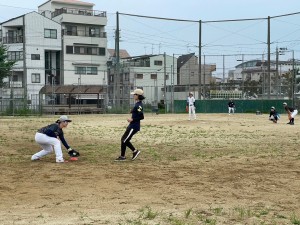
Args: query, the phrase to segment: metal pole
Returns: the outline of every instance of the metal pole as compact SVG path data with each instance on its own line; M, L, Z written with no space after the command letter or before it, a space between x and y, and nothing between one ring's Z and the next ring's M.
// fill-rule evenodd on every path
M167 95L166 80L166 52L164 52L164 101L165 109L165 113L167 113L167 98L166 93Z
M279 71L278 69L279 65L278 67L279 61L279 54L278 47L276 47L276 66L275 64L276 68L276 72L275 83L276 87L275 85L276 94L277 100L278 98L278 83Z
M116 85L115 93L114 93L116 97L116 104L119 108L120 104L120 65L119 48L119 13L118 11L116 14L116 20L117 24L116 25L116 30L115 45L116 63L115 65L116 67L115 79Z
M201 66L202 62L201 63L202 47L202 22L203 21L199 20L199 38L198 42L199 40L198 46L199 44L199 57L198 61L199 59L198 75L199 81L198 79L199 86L198 93L199 91L198 95L198 99L201 100L202 86L201 76L202 70Z
M244 54L242 54L242 95L244 100L244 92L245 92L244 88L245 84L244 85L245 78L244 73L245 75L244 70Z
M223 55L223 74L222 83L223 85L222 86L222 90L223 88L223 87L225 80L225 55Z
M174 78L175 74L175 64L174 60L175 62L174 55L173 53L173 61L172 76L172 85L171 83L172 87L172 113L174 113L174 82L175 76Z
M204 74L203 77L204 77L203 82L203 99L207 98L206 97L206 67L205 58L205 54L203 57L203 62L204 66L203 73Z
M293 70L292 75L292 104L294 108L295 106L295 89L294 85L296 84L295 79L295 61L294 54L294 50L292 50L292 57L293 63L292 68L293 68L292 72Z
M271 49L270 47L271 43L270 38L271 40L270 29L270 16L268 16L268 41L267 39L268 47L268 77L267 75L268 81L268 99L270 99L271 95Z

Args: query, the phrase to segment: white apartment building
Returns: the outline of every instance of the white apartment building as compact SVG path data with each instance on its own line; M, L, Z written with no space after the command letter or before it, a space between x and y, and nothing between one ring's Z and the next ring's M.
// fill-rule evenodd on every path
M62 32L62 73L61 84L68 85L72 85L80 83L82 85L104 85L107 68L106 66L107 58L106 52L107 44L107 38L105 28L107 21L106 12L93 10L94 4L91 3L73 0L49 0L38 7L39 13L61 24Z
M40 102L39 95L43 86L46 91L43 96L43 100L47 100L47 95L49 98L49 91L55 92L57 87L62 86L69 86L66 90L71 90L71 85L83 86L87 89L93 89L92 94L78 96L77 101L84 98L93 99L99 98L104 98L100 90L104 90L99 86L107 84L106 74L107 68L107 39L105 29L107 22L106 12L93 10L94 4L75 0L49 0L38 7L38 12L33 12L11 19L0 24L0 40L4 45L8 47L8 59L18 61L13 69L12 76L3 81L8 83L9 87L2 91L2 98L9 98L12 92L10 87L13 87L13 97L27 98L30 105L38 105ZM55 102L55 104L69 104L74 93L69 92L64 96L70 96L69 100L57 96L50 100ZM99 91L93 88L98 85ZM51 88L46 88L46 86L54 86Z
M121 60L120 70L120 74L119 87L116 83L116 72L113 66L109 69L109 84L111 92L110 94L111 104L115 103L119 97L122 105L122 102L128 102L133 98L129 95L131 91L136 88L140 88L144 90L145 95L146 99L143 101L147 104L157 105L158 102L162 102L166 100L170 102L170 99L165 99L164 93L165 87L177 84L176 67L177 69L177 60L171 56L167 55L165 58L163 53L158 55L147 55L132 57L125 59ZM116 92L120 91L120 93Z
M3 80L7 83L5 88L2 93L2 98L9 98L13 88L13 98L28 98L29 105L39 103L38 95L40 90L47 82L51 81L51 77L48 77L46 73L46 63L55 71L59 70L60 66L61 38L61 25L58 23L35 12L33 12L11 19L0 24L0 40L2 44L8 48L8 59L16 61L16 63L12 71L11 76Z

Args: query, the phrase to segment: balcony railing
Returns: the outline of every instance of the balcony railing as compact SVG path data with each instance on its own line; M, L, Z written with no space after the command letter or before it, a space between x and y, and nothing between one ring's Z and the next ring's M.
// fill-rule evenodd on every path
M79 31L71 31L63 30L63 34L69 36L77 36L92 37L105 38L107 37L107 33L105 32L94 33L89 31L77 30Z
M7 37L3 37L3 44L7 44L18 43L23 43L23 36L15 36L11 37L5 36Z
M89 10L85 9L67 8L63 8L59 9L56 9L52 14L52 18L53 18L59 15L64 14L71 14L78 15L91 16L106 17L106 12L104 11Z

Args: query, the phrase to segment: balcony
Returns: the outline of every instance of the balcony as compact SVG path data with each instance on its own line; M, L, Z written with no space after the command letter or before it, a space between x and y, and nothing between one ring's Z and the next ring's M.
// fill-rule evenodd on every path
M75 36L92 37L105 38L107 37L107 33L105 32L94 33L92 32L81 30L75 31L71 31L63 30L63 35L71 36Z
M52 14L51 12L52 18L53 18L59 15L64 14L82 15L87 16L93 16L102 17L106 17L106 12L104 11L89 10L85 9L67 8L63 8L59 9L56 9Z
M10 36L3 37L2 42L3 40L3 44L10 44L19 43L23 43L23 36L19 36L21 35L17 36L13 36L9 37Z

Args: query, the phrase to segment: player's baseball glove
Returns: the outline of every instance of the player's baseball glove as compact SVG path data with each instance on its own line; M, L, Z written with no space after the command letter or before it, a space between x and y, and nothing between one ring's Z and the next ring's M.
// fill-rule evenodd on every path
M291 113L288 113L288 119L291 120L292 118Z
M73 149L72 149L68 151L69 156L72 157L76 157L80 156L80 153L77 151Z

